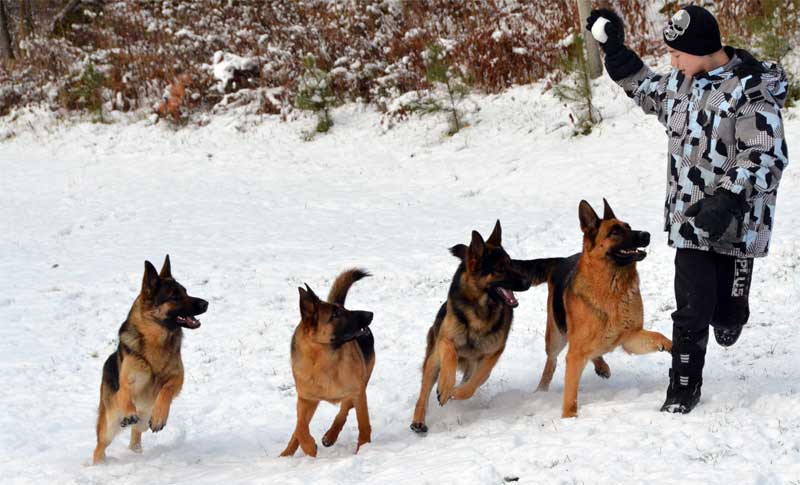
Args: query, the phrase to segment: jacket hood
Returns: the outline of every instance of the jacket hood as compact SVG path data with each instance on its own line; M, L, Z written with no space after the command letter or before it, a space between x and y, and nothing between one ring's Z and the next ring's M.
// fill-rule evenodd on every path
M726 51L730 56L731 52L741 61L733 69L733 73L741 79L751 76L753 81L761 84L761 89L771 96L781 109L785 105L788 88L788 78L783 68L777 63L766 61L760 61L747 51L743 49L734 49L726 47Z

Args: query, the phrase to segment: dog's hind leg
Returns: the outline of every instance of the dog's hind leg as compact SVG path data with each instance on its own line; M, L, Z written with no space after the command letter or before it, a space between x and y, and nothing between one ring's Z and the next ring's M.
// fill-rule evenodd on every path
M470 380L475 371L477 367L477 361L470 359L459 359L459 366L463 371L462 377L460 383L462 385Z
M670 352L672 348L672 341L659 332L648 331L643 329L630 335L622 344L624 350L629 353L634 354L644 354L661 351L665 351Z
M358 453L359 449L365 444L371 442L371 426L368 411L368 407L366 390L365 388L355 402L356 413L358 424L359 433L358 442L356 453Z
M119 420L113 410L108 410L105 404L101 401L98 411L98 417L96 427L97 443L93 455L93 464L99 464L105 461L106 456L105 451L114 438L120 431Z
M431 391L438 378L439 372L439 364L438 357L435 352L430 352L423 365L420 394L416 404L411 425L411 429L417 433L425 433L428 429L425 424L425 420L427 405Z
M136 453L142 453L141 439L143 432L147 431L150 425L150 419L152 412L152 402L140 402L134 403L137 407L137 412L140 418L139 422L131 427L131 433L129 445L129 449Z
M131 434L129 446L129 449L137 453L142 453L142 449L141 442L142 431L137 426L133 426L131 430Z
M150 412L146 410L143 414L140 410L140 421L136 424L132 426L129 447L129 449L136 453L142 453L141 439L143 432L149 428Z
M565 335L559 331L552 319L548 317L548 322L546 327L545 340L547 359L541 378L536 390L545 392L549 390L550 384L557 366L557 358L567 344L567 339Z
M322 438L322 444L326 447L330 447L336 442L343 427L346 422L349 411L354 407L352 400L344 400L341 404L340 409L331 426Z

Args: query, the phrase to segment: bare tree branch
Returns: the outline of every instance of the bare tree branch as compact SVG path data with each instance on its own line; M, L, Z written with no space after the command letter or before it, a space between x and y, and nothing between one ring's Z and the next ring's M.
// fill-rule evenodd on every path
M54 34L63 33L68 28L69 24L68 20L69 16L77 11L81 5L81 0L69 0L63 9L54 17L51 30Z
M0 0L0 59L5 60L11 60L15 58L12 46L11 38L8 25L8 15L5 0Z

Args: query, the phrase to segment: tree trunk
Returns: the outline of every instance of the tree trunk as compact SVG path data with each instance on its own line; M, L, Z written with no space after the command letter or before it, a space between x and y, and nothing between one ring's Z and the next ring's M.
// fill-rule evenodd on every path
M34 33L33 9L31 4L31 0L20 0L20 20L19 37L24 38Z
M11 38L8 26L8 14L6 8L5 0L0 0L0 60L14 60L14 53L12 49L12 45Z
M585 31L586 20L591 11L591 0L578 0L579 22L579 26L585 40L586 53L589 71L591 78L595 79L601 76L603 71L600 55L599 48L596 41L590 32Z

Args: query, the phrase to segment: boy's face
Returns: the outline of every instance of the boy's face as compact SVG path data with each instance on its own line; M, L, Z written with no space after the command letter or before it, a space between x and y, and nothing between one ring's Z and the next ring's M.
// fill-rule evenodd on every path
M669 47L668 49L671 59L671 66L681 71L686 77L691 78L698 74L706 71L707 60L708 56L698 56L679 51Z

